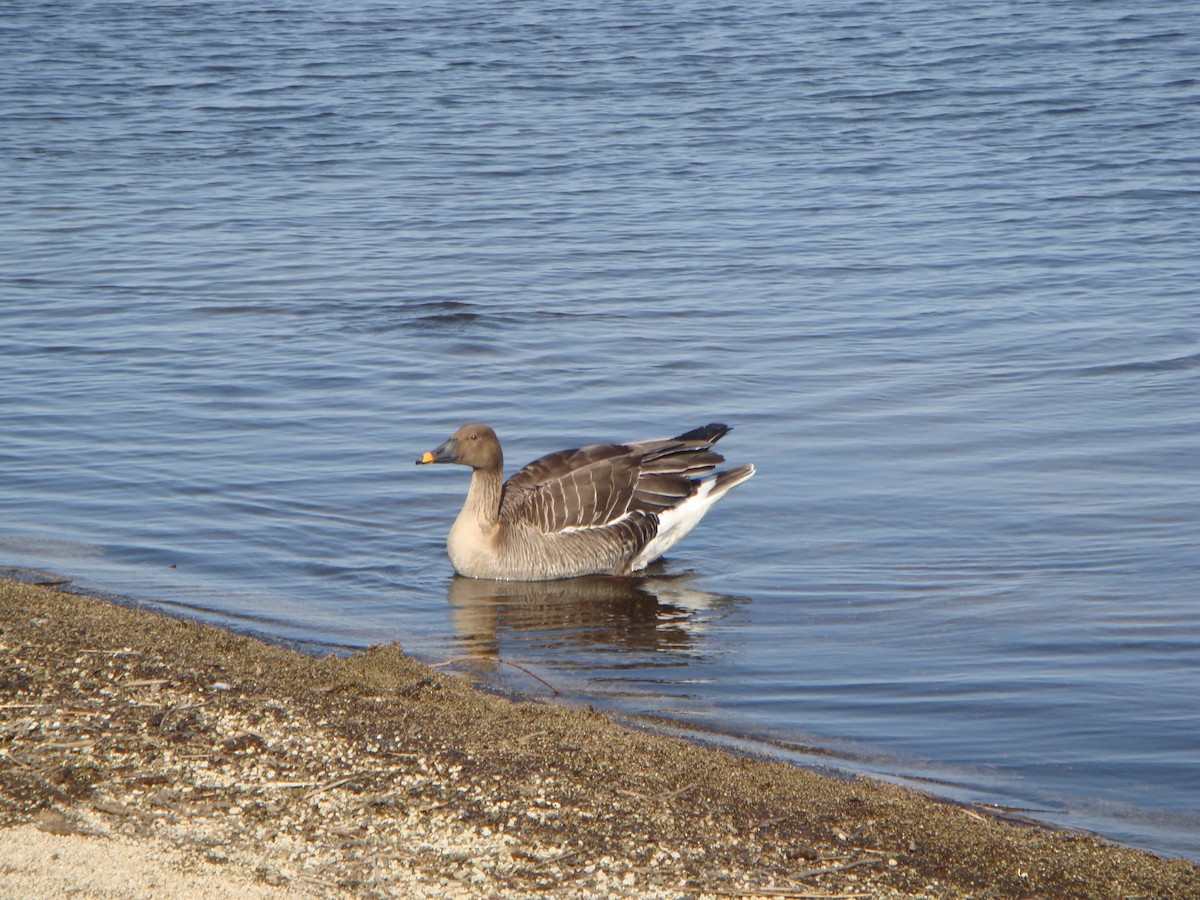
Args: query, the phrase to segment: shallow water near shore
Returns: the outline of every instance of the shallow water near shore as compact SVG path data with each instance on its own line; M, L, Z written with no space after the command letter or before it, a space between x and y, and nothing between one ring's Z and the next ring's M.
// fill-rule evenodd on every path
M78 584L319 649L397 641L426 662L450 659L501 689L547 693L517 662L571 699L670 719L802 762L885 775L1153 849L1200 859L1200 463L1199 148L1194 5L1113 3L1060 10L1037 6L890 4L566 8L461 4L409 12L354 2L265 11L246 4L108 6L18 3L2 28L0 157L0 564L59 571ZM721 446L731 463L754 461L760 473L725 499L663 566L644 579L501 586L452 578L442 542L466 490L467 472L411 464L465 421L482 419L499 431L510 469L548 451L601 440L649 438L720 420L735 426Z

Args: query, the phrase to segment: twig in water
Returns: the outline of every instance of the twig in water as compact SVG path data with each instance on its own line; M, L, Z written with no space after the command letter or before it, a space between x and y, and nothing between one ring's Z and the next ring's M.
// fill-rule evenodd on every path
M475 660L483 660L497 662L518 669L536 680L545 686L555 695L560 695L560 691L547 681L520 664L514 663L497 656L480 654L469 654L455 657L429 666L434 669L450 665L457 662Z

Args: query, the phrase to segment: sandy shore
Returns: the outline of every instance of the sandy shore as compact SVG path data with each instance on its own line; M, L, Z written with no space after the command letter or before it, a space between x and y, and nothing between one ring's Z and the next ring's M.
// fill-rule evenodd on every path
M1014 824L872 780L841 781L775 762L755 760L620 726L594 711L492 698L453 676L424 667L387 645L350 658L316 659L226 631L33 585L0 580L0 896L9 897L561 897L1200 897L1200 867L1077 835Z

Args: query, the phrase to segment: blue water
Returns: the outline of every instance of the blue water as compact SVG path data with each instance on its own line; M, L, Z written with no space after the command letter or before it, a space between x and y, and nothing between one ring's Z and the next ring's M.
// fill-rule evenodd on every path
M0 25L0 566L46 568L98 589L281 639L340 649L396 639L425 661L488 655L521 665L571 698L721 732L787 758L900 779L949 797L1003 806L1167 854L1200 858L1200 15L1195 3L798 3L388 4L322 0L290 5L16 0ZM453 581L442 543L467 487L464 470L414 468L413 459L471 419L497 427L510 465L581 443L662 436L715 420L736 426L722 445L730 461L759 467L648 580L513 587ZM519 668L473 659L454 666L501 689L549 693Z

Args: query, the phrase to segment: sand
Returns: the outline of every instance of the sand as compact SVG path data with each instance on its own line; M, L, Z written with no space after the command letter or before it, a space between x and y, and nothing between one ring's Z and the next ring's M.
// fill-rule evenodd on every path
M616 723L594 710L489 696L452 674L419 665L391 644L348 657L314 658L221 629L40 586L0 579L0 897L523 897L1200 897L1200 867L1076 834L1011 822L870 779L840 780L778 762L744 757Z

